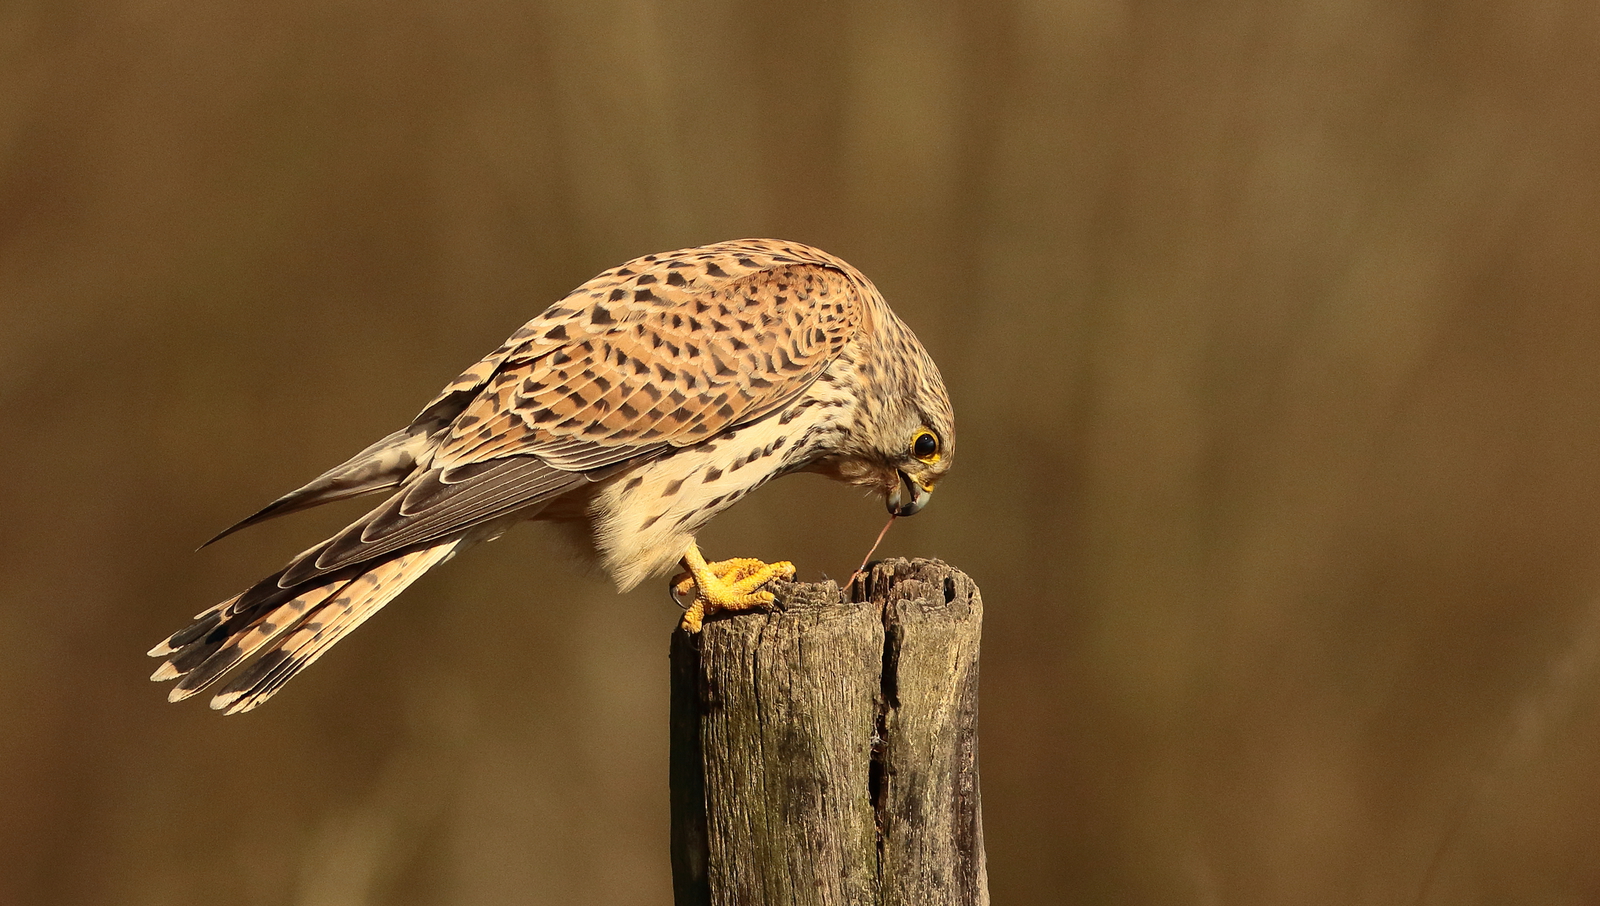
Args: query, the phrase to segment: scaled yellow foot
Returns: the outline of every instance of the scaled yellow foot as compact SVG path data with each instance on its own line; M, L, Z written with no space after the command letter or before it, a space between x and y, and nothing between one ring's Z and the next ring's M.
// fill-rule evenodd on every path
M682 563L686 571L673 578L671 589L675 599L694 592L694 599L683 615L679 626L690 633L700 631L704 619L719 611L742 611L770 605L776 600L773 594L759 589L774 580L792 578L796 569L788 560L768 564L754 558L734 558L713 563L707 563L695 544L691 544L685 552Z

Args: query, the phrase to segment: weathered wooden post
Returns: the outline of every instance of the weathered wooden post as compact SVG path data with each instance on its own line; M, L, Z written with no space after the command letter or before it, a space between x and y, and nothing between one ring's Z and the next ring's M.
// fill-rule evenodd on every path
M676 906L971 906L988 903L977 765L978 660L982 607L977 588L964 574L936 560L883 560L852 584L848 599L835 582L778 586L778 609L709 622L698 636L676 632L672 644L671 762L672 854Z

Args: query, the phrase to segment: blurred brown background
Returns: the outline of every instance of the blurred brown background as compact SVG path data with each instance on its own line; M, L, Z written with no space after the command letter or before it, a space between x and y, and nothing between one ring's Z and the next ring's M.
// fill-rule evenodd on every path
M406 422L438 388L571 286L636 254L754 234L806 240L870 274L942 365L960 417L960 464L925 515L897 526L881 553L940 556L972 573L984 590L983 770L991 886L997 904L1600 903L1600 7L1586 0L1502 3L1031 0L963 3L321 2L246 4L15 0L0 5L0 673L0 904L667 903L666 649L676 612L656 585L625 596L572 570L538 529L521 529L431 575L258 713L226 720L146 682L148 645L357 514L351 506L277 521L195 554L210 534ZM795 558L807 578L848 574L884 518L881 505L811 476L782 481L713 524L707 552Z

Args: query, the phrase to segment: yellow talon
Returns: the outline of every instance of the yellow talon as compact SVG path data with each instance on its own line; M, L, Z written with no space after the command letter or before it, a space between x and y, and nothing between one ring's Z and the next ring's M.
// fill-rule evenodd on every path
M754 575L769 565L755 558L732 558L727 560L705 563L706 567L715 578L726 584L731 584ZM681 599L697 589L694 574L687 570L674 576L672 580L671 592L675 599Z
M775 600L774 594L759 589L775 579L790 579L795 573L795 567L788 560L768 564L754 558L735 558L708 564L695 545L691 543L682 560L686 572L673 577L671 590L675 600L694 591L694 600L686 610L680 623L681 628L691 633L700 631L704 619L720 611L742 611L771 605Z

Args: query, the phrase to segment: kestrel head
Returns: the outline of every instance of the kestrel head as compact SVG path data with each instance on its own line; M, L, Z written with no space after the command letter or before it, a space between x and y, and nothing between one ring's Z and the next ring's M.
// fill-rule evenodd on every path
M923 509L937 484L950 469L954 451L954 418L947 395L936 369L924 353L909 393L891 398L870 429L882 463L878 481L885 490L885 502L890 513L896 516L910 516Z
M891 315L864 347L851 382L857 386L845 432L837 438L835 449L808 468L881 494L891 515L912 516L926 505L935 486L949 470L953 461L955 433L952 408L938 369L911 331Z

